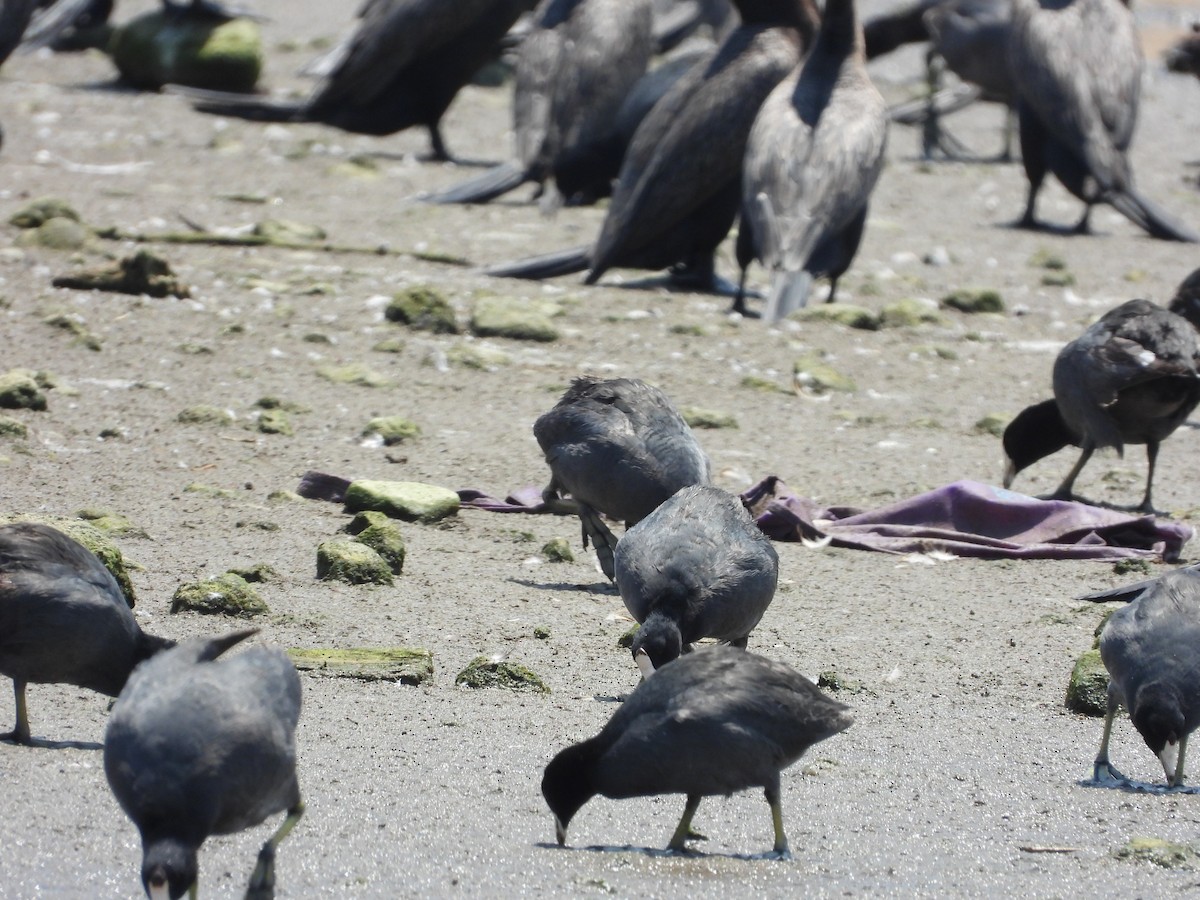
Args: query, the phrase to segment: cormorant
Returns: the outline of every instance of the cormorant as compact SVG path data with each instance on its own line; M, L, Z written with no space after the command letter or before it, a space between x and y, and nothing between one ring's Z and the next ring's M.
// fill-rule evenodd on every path
M709 291L718 287L712 256L736 219L740 195L740 177L746 141L757 110L767 95L799 62L818 25L819 16L811 0L737 0L742 22L706 61L687 72L642 121L627 152L600 235L592 247L581 247L488 268L488 275L540 279L589 269L585 283L595 283L609 268L670 269L680 282Z
M200 111L263 121L319 122L351 132L385 136L419 124L429 129L434 159L451 159L440 131L440 121L458 92L487 60L519 15L534 4L531 0L366 0L360 12L360 23L338 65L307 99L298 101L274 100L217 92L185 90Z
M0 0L0 66L7 59L20 43L37 7L37 0ZM3 147L3 129L0 125L0 147Z
M611 193L611 182L619 169L623 146L614 153L616 118L623 101L646 70L653 50L651 0L543 0L535 15L532 30L522 39L517 56L513 109L517 159L425 199L438 203L484 203L529 182L537 183L546 211L576 197L587 203Z
M1117 0L1013 0L1013 25L1009 46L1011 70L1019 99L1018 108L1022 157L1030 188L1021 227L1038 227L1034 206L1046 172L1053 173L1072 194L1085 203L1084 213L1074 231L1088 234L1091 206L1105 201L1155 238L1196 242L1200 237L1135 192L1127 153L1137 118L1143 60L1132 13Z
M733 309L745 313L743 294L746 270L755 257L771 272L773 281L765 318L772 323L806 304L813 280L827 274L832 282L830 298L857 251L865 223L869 197L882 170L887 128L886 105L866 72L863 37L852 0L827 0L822 25L812 50L798 70L780 84L763 103L747 143L743 179L742 218L736 246L737 259L743 274Z
M1187 320L1146 300L1135 298L1111 310L1059 353L1053 368L1054 399L1025 408L1005 429L1002 443L1009 462L1003 485L1008 488L1019 471L1070 444L1083 448L1080 458L1051 498L1073 500L1073 484L1094 450L1112 446L1121 454L1125 444L1146 444L1148 469L1145 492L1138 510L1153 514L1151 490L1159 444L1172 434L1200 402L1200 347L1195 329Z

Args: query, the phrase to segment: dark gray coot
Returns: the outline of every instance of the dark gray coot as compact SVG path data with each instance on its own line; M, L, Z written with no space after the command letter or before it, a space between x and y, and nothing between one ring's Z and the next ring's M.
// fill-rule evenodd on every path
M39 523L16 523L0 527L0 673L13 679L17 722L13 731L0 735L0 739L29 744L31 739L25 694L27 683L67 683L117 697L137 664L175 642L143 633L115 579L94 554L59 530Z
M627 609L641 625L632 647L636 661L643 653L655 670L691 649L690 644L702 638L715 638L745 649L749 633L757 625L774 596L778 579L778 556L769 539L759 529L739 499L718 488L705 485L685 486L625 534L615 550L615 580Z
M277 812L287 811L286 819L262 848L246 896L259 899L273 895L275 850L304 812L296 774L295 732L301 706L301 687L295 668L281 650L257 646L225 659L217 659L229 648L257 632L251 629L215 638L190 640L152 659L136 671L114 706L106 735L104 758L106 776L118 802L140 831L143 848L142 880L148 895L176 898L196 889L199 848L209 835L234 833L256 825Z
M1100 638L1100 654L1110 676L1107 699L1107 710L1102 741L1094 766L1095 780L1124 779L1109 763L1108 749L1114 715L1119 705L1126 708L1136 729L1161 762L1169 785L1176 786L1183 784L1185 751L1189 734L1200 724L1200 572L1184 568L1157 579L1127 605L1118 609L1108 620Z
M542 781L542 792L554 816L558 843L565 844L567 827L577 811L597 793L613 799L680 793L687 795L685 810L667 849L682 850L701 798L761 786L771 809L775 839L771 856L791 857L783 827L779 772L799 759L810 746L848 728L852 723L848 707L826 696L811 682L787 666L729 646L682 656L642 682L595 737L562 750L547 766Z
M1153 513L1151 489L1159 445L1182 424L1200 400L1200 347L1195 329L1183 318L1146 300L1136 299L1112 309L1060 352L1053 368L1054 399L1031 406L1019 413L1004 431L1003 444L1009 463L1003 484L1010 486L1018 471L1070 444L1082 447L1080 458L1051 498L1073 499L1073 484L1094 450L1111 446L1121 454L1125 444L1146 444L1148 466L1146 488L1139 510Z
M618 540L600 519L601 515L634 525L684 486L709 482L710 464L689 427L668 397L659 389L636 379L603 379L585 376L576 378L555 407L538 418L532 429L551 470L551 480L542 495L550 505L561 504L562 494L570 494L581 521L585 548L591 538L605 575L614 578L613 555Z

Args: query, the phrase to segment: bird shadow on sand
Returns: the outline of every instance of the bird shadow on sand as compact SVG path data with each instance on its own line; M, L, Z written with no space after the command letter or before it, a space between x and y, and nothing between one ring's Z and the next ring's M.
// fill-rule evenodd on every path
M663 289L670 293L700 293L729 298L736 297L739 286L734 282L717 275L712 286L703 285L687 279L683 279L667 274L655 275L617 282L605 281L602 286L630 290L646 291ZM764 299L764 294L760 291L747 287L744 296L748 299Z
M1176 794L1200 794L1200 785L1182 785L1174 787L1159 783L1151 783L1125 777L1099 780L1093 778L1080 780L1077 784L1083 787L1105 789L1112 789L1132 793L1139 793L1163 795Z
M71 749L97 751L102 751L104 747L103 743L88 741L80 741L70 740L54 741L46 739L34 738L27 743L18 744L10 739L0 739L0 743L12 746L19 746L40 749L56 750Z
M737 853L703 852L690 848L681 851L632 845L608 845L562 846L552 842L536 842L535 847L557 851L601 853L638 853L652 858L679 859L725 859L749 861L781 861L779 856L769 853L753 854Z

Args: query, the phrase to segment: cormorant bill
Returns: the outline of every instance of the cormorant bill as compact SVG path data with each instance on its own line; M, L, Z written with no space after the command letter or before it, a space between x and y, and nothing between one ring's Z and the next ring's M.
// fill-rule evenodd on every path
M772 92L760 109L747 145L743 177L742 218L737 243L737 259L743 273L733 309L745 314L744 294L745 272L755 257L770 271L773 281L765 315L773 323L806 304L814 278L830 276L832 301L838 278L847 270L857 250L865 224L868 200L882 169L888 124L884 100L867 75L862 32L851 0L828 0L815 46L801 67Z
M1106 201L1153 237L1197 243L1200 237L1136 192L1127 154L1137 118L1143 58L1131 11L1118 0L1013 0L1013 26L1009 45L1010 67L1017 93L1022 158L1030 186L1020 227L1038 227L1034 204L1047 171L1054 174L1069 191L1085 203L1085 211L1074 231L1088 234L1091 205Z

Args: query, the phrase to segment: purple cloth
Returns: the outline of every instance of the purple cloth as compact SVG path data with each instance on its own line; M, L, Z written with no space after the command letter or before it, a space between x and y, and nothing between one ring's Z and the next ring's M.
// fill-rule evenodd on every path
M545 513L549 511L542 497L542 488L535 485L527 485L512 492L503 501L491 496L480 490L472 489L457 490L461 506L495 512Z
M1077 559L1161 558L1170 562L1178 559L1183 545L1192 537L1193 529L1181 523L1160 522L1150 515L1138 516L1076 502L1043 500L972 481L960 481L878 509L866 511L843 507L823 508L811 499L796 497L778 477L771 476L742 494L742 499L764 532L774 540L832 539L832 545L897 553L940 551L966 557Z

